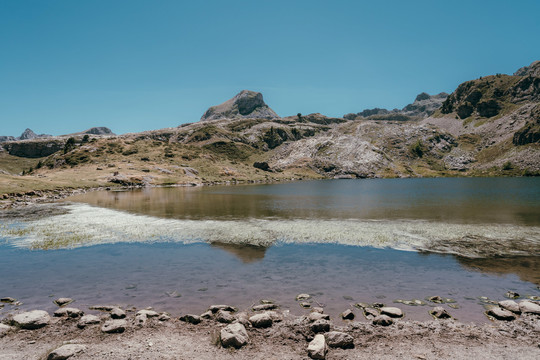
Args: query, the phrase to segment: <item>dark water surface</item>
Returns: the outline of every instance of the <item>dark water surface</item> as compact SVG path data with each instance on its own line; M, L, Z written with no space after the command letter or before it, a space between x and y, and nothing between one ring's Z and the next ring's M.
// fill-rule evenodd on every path
M149 306L178 315L187 312L202 313L210 304L223 303L245 308L265 298L274 300L298 315L305 311L293 299L299 293L312 293L315 306L321 304L334 317L356 302L382 302L391 306L396 299L422 299L435 295L456 299L460 309L446 308L461 321L487 321L477 297L483 296L502 301L506 291L511 290L524 295L540 295L540 257L538 251L537 229L540 224L540 178L496 178L491 179L441 179L345 180L223 187L146 189L127 192L107 192L91 193L68 200L135 214L142 214L158 218L189 220L237 220L266 219L271 222L286 219L330 220L335 219L351 219L380 221L403 220L456 224L519 226L525 237L530 232L531 253L524 256L506 256L471 258L450 255L323 243L314 244L280 243L267 247L215 241L194 243L156 242L118 243L77 247L72 249L38 250L14 247L11 238L0 245L0 296L10 296L21 300L25 309L42 308L54 311L53 298L68 296L77 300L74 306L84 307L98 303L111 303L141 307ZM429 305L414 307L398 304L409 319L428 320ZM1 312L6 313L12 307L6 306Z

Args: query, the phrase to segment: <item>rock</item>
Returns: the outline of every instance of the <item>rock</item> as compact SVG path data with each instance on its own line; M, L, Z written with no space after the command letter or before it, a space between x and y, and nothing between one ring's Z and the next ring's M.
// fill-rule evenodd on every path
M256 168L260 169L264 171L270 171L270 167L268 163L266 162L254 162L253 165L254 168Z
M310 299L312 297L308 294L303 294L305 293L301 294L300 294L296 296L296 301L302 301Z
M237 309L231 306L227 305L213 305L208 309L213 313L215 313L219 311L219 310L223 310L229 312L236 312L237 310Z
M264 313L257 314L249 318L249 320L253 327L258 328L262 328L271 327L273 322L272 315L267 312L262 312Z
M204 313L199 316L203 319L211 319L213 315L214 314L210 311L208 311Z
M171 319L170 315L166 313L163 313L159 315L158 320L161 321L167 321Z
M316 321L311 324L310 329L315 333L328 332L330 329L330 322L327 320L322 319Z
M244 326L248 326L250 325L249 316L246 312L241 312L236 315L236 321L244 325ZM274 318L273 320L275 321Z
M396 307L381 307L380 310L381 314L389 316L393 318L400 318L404 316L404 314L402 310Z
M342 319L347 320L353 320L355 316L352 310L348 309L341 314Z
M385 306L385 304L376 302L372 304L372 307L378 309L379 309Z
M86 326L94 324L98 324L101 322L100 318L94 315L83 315L79 320L77 324L77 327L82 328L86 327Z
M82 310L75 308L61 308L57 310L52 314L56 317L65 317L76 318L81 317L85 314Z
M499 307L500 307L503 309L510 311L514 313L521 313L520 306L513 300L506 300L498 302Z
M310 308L311 306L312 305L308 302L301 302L299 305L304 308Z
M65 360L73 356L86 350L86 346L79 344L66 344L54 350L48 355L47 360Z
M260 304L274 304L274 301L273 300L263 299L261 301L260 299Z
M246 118L257 119L275 119L280 117L264 103L262 94L254 91L243 90L231 99L219 105L210 107L201 118L201 121L224 119L237 119Z
M93 127L89 129L82 132L83 134L98 135L115 135L109 128L105 127Z
M218 312L216 314L216 319L218 322L225 323L232 323L235 319L233 315L229 312L224 310L218 310Z
M438 306L434 308L428 313L431 315L435 318L440 319L444 319L451 318L451 315L442 307Z
M519 303L520 311L523 313L530 313L538 315L540 315L540 304L528 300L524 300Z
M364 312L363 310L364 315L368 320L376 318L380 314L379 311L374 308L364 308Z
M148 317L158 317L159 315L160 314L153 310L148 310L144 309L137 312L136 315L140 315L143 314L147 316Z
M126 315L125 311L117 307L114 307L110 312L111 318L116 319L122 319L126 317Z
M512 291L507 291L504 296L510 299L516 299L520 297L520 294L517 293Z
M393 324L393 321L389 316L385 315L378 315L378 316L374 318L372 323L375 325L384 326L388 326Z
M119 320L115 320L109 320L105 322L101 329L102 332L107 333L120 333L124 332L127 326L127 321L123 319Z
M322 319L326 320L330 320L330 316L328 314L324 314L317 312L312 312L308 315L308 319L313 322L314 321L320 320Z
M51 319L49 315L46 311L40 310L35 310L26 312L13 316L12 321L15 325L21 328L26 329L37 329L45 326L49 324Z
M189 323L194 324L199 324L202 320L201 316L189 314L187 314L179 318L179 320Z
M0 338L2 338L4 336L13 329L12 327L2 323L0 323Z
M135 319L134 321L137 326L144 326L146 323L148 319L147 315L144 313L139 313L141 314L136 314Z
M333 331L327 333L324 335L327 343L329 347L337 347L345 349L350 348L354 348L354 340L352 336L343 332Z
M307 349L308 353L308 356L313 359L325 359L326 355L327 349L325 338L323 335L319 334L314 337L314 338L309 344Z
M91 310L95 310L109 312L113 310L114 308L118 308L116 306L106 305L95 305L88 308Z
M431 296L433 297L429 297L427 300L434 303L440 304L444 302L443 298L439 296Z
M498 320L509 321L514 320L516 319L516 315L510 311L497 307L493 307L487 311L486 314Z
M0 299L0 302L4 303L8 303L10 304L16 302L17 300L11 297L5 297Z
M60 307L70 304L72 301L73 303L73 299L69 298L59 298L55 300L54 299L53 303Z
M370 307L370 305L366 303L360 302L355 304L354 305L354 306L360 309L364 309Z
M220 333L221 341L223 347L232 347L239 348L247 344L249 338L247 332L243 324L238 323L234 323L229 325L222 329Z
M265 304L257 305L252 308L253 311L264 311L276 309L279 307L277 305L272 303L273 304Z
M324 313L324 309L321 307L313 307L311 311L313 312L322 313L320 314Z

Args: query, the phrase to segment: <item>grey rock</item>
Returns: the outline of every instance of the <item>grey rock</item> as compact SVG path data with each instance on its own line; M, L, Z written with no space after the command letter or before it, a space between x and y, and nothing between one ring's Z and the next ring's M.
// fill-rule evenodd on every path
M208 311L204 313L199 316L203 319L211 319L213 315L212 311Z
M249 320L253 327L258 328L262 328L271 327L273 323L272 315L267 312L262 312L264 313L257 314L250 317Z
M91 310L95 310L109 312L113 310L114 308L118 308L116 306L108 305L95 305L88 308Z
M299 303L300 306L304 308L310 308L311 306L312 305L308 302L303 302Z
M493 307L487 311L487 315L492 317L498 320L509 321L514 320L516 319L516 315L512 312L498 307Z
M232 347L239 348L247 344L249 337L245 328L242 324L238 323L234 323L229 325L222 329L220 333L221 341L223 347Z
M500 301L498 304L501 308L512 312L515 313L521 313L520 307L518 303L517 303L513 300L503 300L505 301Z
M11 297L4 297L0 299L0 302L5 303L12 304L10 303L15 303L17 300Z
M163 313L159 315L158 320L161 321L167 321L171 319L170 315L166 313Z
M92 315L88 314L90 315L85 315L80 318L77 324L77 327L82 328L84 328L89 325L98 324L101 322L100 318L94 315Z
M378 315L378 316L374 318L372 323L375 325L382 326L388 326L393 324L393 319L386 315Z
M320 320L322 319L326 320L330 320L330 316L328 314L324 314L317 312L312 312L308 315L308 319L313 322L314 321Z
M122 319L126 317L126 315L125 311L117 307L114 307L110 312L111 318L116 319Z
M312 297L308 294L303 293L296 296L296 301L304 301L309 299Z
M381 307L380 310L381 314L389 316L395 318L400 318L404 316L403 311L400 309L396 307Z
M315 333L328 332L330 329L330 323L328 320L320 319L322 320L317 320L311 324L310 329Z
M51 319L49 315L46 311L40 310L35 310L26 312L13 316L12 320L13 324L21 328L26 329L37 329L45 326L49 324Z
M227 305L213 305L208 309L213 313L215 313L221 310L229 312L233 312L237 311L237 309L231 306Z
M322 313L320 314L324 313L324 309L321 307L313 307L311 311L313 312Z
M329 347L336 347L345 349L354 347L354 340L352 336L343 332L333 331L325 334L325 338L327 343Z
M79 344L66 344L56 349L49 353L47 360L65 360L73 356L86 350L86 346Z
M522 313L530 313L538 315L540 315L540 304L528 300L524 300L519 303L519 306Z
M4 336L13 329L12 327L2 323L0 323L0 338L2 338Z
M199 324L202 320L201 316L189 314L187 314L179 318L179 320L189 323L194 324Z
M59 298L55 300L54 299L53 303L60 307L70 304L72 301L73 303L73 299L69 298Z
M53 315L56 317L65 317L76 318L81 317L85 314L84 313L81 309L66 307L68 308L61 308L55 311Z
M356 317L355 316L352 310L348 309L341 314L342 319L347 320L352 320Z
M159 315L159 313L153 310L149 310L145 309L137 312L136 315L142 315L142 314L148 317L158 317Z
M235 319L233 315L229 312L224 310L218 310L218 312L216 314L215 318L218 322L225 323L232 323Z
M451 315L442 307L438 306L429 311L429 314L438 319L444 319L451 318Z
M264 304L253 306L252 310L255 311L264 311L276 309L279 307L275 304L271 303L269 304Z
M248 326L250 325L249 316L246 312L241 312L236 315L236 322L238 322L244 325L244 326Z
M307 349L308 353L308 356L313 359L325 359L326 357L327 350L326 341L324 336L320 334L319 334L314 337L314 338L309 344Z
M134 322L136 325L141 327L145 325L148 319L147 315L144 313L139 313L141 314L136 314L134 321Z
M363 312L366 319L370 320L375 318L380 315L379 311L374 308L371 308L367 307L369 308L364 308L364 310Z
M123 319L118 319L116 320L109 320L105 322L101 329L102 332L107 333L120 333L124 332L127 327L127 321Z
M264 119L276 119L280 117L277 114L265 104L262 94L257 92L247 90L243 90L232 98L223 103L222 104L210 107L201 118L202 121L225 119L239 119L243 118Z

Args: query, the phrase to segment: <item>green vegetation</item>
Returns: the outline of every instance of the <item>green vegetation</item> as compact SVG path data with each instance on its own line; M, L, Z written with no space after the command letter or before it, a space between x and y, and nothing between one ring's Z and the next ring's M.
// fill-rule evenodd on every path
M411 145L410 149L410 153L414 156L420 158L422 158L424 154L426 151L425 145L420 141L422 140L418 140L413 144Z

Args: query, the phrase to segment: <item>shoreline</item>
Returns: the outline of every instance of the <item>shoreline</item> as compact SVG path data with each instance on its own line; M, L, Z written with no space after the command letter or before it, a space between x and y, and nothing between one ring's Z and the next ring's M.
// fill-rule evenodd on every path
M49 354L60 348L73 350L72 359L216 359L304 359L309 356L308 347L317 335L325 337L326 354L322 358L312 354L312 358L340 359L401 358L428 359L464 359L473 357L479 359L507 358L534 359L540 357L540 314L523 313L514 321L495 321L485 324L466 324L453 319L437 319L422 322L387 317L393 323L384 325L376 320L362 321L355 319L339 324L329 319L322 308L313 308L309 314L298 316L282 310L278 306L266 301L241 311L226 305L211 305L208 312L199 315L163 313L152 309L121 309L113 305L90 306L89 309L77 309L77 302L68 302L52 314L44 313L40 324L37 319L32 326L16 321L15 312L3 318L0 327L0 359L58 359ZM244 345L226 346L223 328L230 328L232 324L243 327L248 339ZM111 326L118 326L115 331Z

